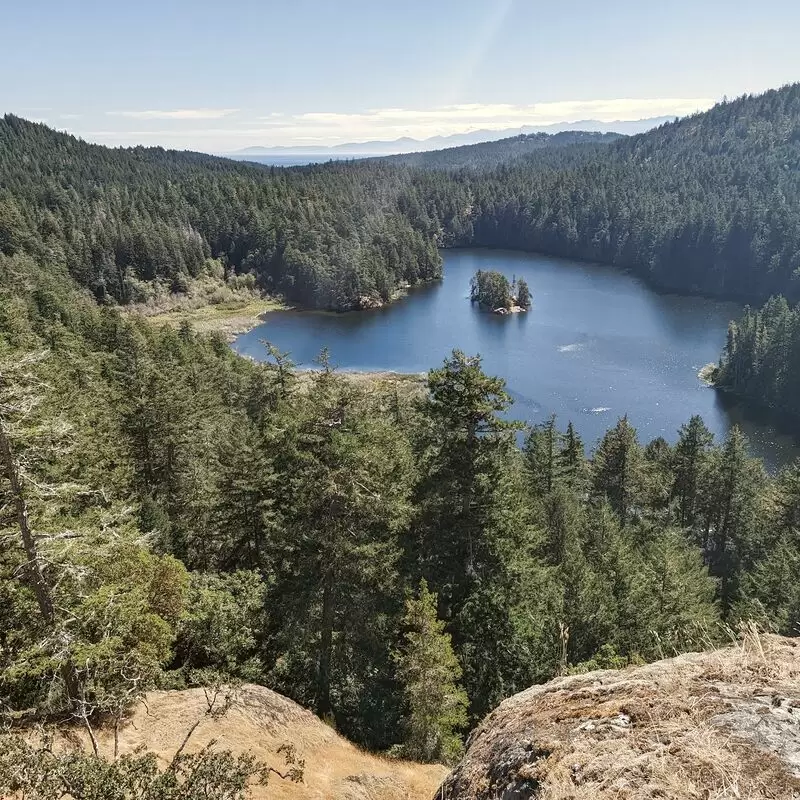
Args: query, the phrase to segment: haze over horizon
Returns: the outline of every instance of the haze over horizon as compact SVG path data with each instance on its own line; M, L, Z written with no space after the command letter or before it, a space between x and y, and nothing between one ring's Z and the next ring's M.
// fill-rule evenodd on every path
M210 0L143 1L136 6L97 5L81 0L68 5L51 0L34 0L4 9L7 38L0 55L0 71L15 78L0 87L0 111L40 121L91 141L113 146L143 144L222 153L253 147L327 147L353 142L441 136L552 125L590 119L605 122L685 115L708 108L723 97L766 90L798 79L800 63L791 34L800 22L800 7L786 0L768 0L756 8L712 0L699 8L688 0L677 0L667 9L654 9L626 0L607 7L580 0L568 8L520 0L498 0L490 5L476 0L444 0L433 8L419 0L381 4L350 0L337 7L315 0L300 0L285 8L248 0L231 0L223 18Z

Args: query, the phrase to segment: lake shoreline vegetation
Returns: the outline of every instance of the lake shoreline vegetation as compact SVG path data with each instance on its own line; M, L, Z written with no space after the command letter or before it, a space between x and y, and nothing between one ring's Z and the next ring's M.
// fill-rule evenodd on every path
M730 323L726 342L719 364L708 374L715 388L763 409L768 409L800 422L800 305L792 307L783 296L775 296L758 309L746 307L742 316Z
M122 313L140 316L155 324L166 324L176 328L187 323L199 332L219 331L230 341L257 326L269 311L292 309L280 298L266 295L256 287L252 276L230 276L224 279L222 265L219 261L208 259L200 276L186 281L180 292L173 292L165 281L155 281L140 290L137 301L124 306L117 306Z
M674 445L659 437L644 443L624 414L588 449L569 420L527 426L506 418L512 402L503 379L484 372L480 357L455 350L406 393L387 380L352 380L338 373L323 350L317 369L303 374L273 345L264 364L235 355L221 331L199 332L180 315L259 302L263 293L320 310L343 311L389 300L398 288L441 278L440 248L462 244L536 250L626 267L666 288L777 297L732 325L715 383L795 412L800 391L800 284L796 267L800 231L800 84L728 102L637 137L565 147L543 146L511 162L418 168L379 160L278 170L162 148L103 148L10 115L0 121L0 538L0 713L17 733L70 720L94 743L97 725L118 725L148 690L208 686L212 700L239 682L256 682L291 697L367 750L453 762L467 733L507 696L568 671L636 664L726 641L740 623L794 636L800 628L800 461L769 476L736 426L719 442L696 415L681 427ZM199 773L219 796L241 798L260 767L222 753L177 754L166 771L147 753L106 762L99 753L50 754L45 777L35 748L4 730L0 735L0 793L53 797L84 787L83 799L147 783L172 798ZM162 326L129 310L163 309Z

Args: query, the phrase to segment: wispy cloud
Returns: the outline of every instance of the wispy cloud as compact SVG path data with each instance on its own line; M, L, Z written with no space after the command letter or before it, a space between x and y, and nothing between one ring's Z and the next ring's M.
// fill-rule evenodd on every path
M545 125L557 122L573 122L590 118L605 122L640 119L654 116L673 115L679 116L708 108L714 101L709 98L658 98L654 99L623 99L549 102L530 105L496 104L459 104L430 109L384 108L358 113L310 112L289 117L287 122L299 125L354 129L414 128L418 130L436 129L434 133L449 133L476 127L492 129L530 125Z
M227 109L198 108L194 109L156 110L135 110L107 111L106 115L145 120L192 120L219 119L236 113L239 109Z
M467 103L420 109L391 107L348 113L321 110L298 113L275 112L258 115L241 113L230 119L237 109L185 109L173 111L131 111L107 112L109 116L133 118L141 121L164 120L162 125L129 130L113 129L87 131L82 134L94 140L116 144L145 143L226 152L250 145L283 146L316 144L322 146L373 140L392 140L403 137L422 139L480 130L500 131L592 120L607 123L665 116L682 116L709 108L715 101L710 98L617 98L619 99L562 101L523 105L499 103L491 104ZM209 120L206 126L188 126L177 124L182 120Z
M59 119L66 120L73 120L82 118L83 115L78 113L59 113Z

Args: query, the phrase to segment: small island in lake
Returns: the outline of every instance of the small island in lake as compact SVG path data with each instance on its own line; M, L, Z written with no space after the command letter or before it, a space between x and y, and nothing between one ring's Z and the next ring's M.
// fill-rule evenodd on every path
M523 279L514 278L511 282L500 272L493 270L478 270L471 280L470 298L473 303L478 302L480 307L498 314L520 313L529 309L531 302L531 295L527 282Z

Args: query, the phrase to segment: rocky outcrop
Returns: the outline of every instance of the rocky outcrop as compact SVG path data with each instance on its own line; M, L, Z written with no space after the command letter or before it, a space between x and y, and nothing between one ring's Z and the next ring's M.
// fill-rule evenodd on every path
M618 671L600 671L560 678L509 698L487 717L469 739L466 756L438 791L437 800L587 800L606 797L621 800L738 798L800 799L800 640L760 635L750 630L739 646L680 657Z

